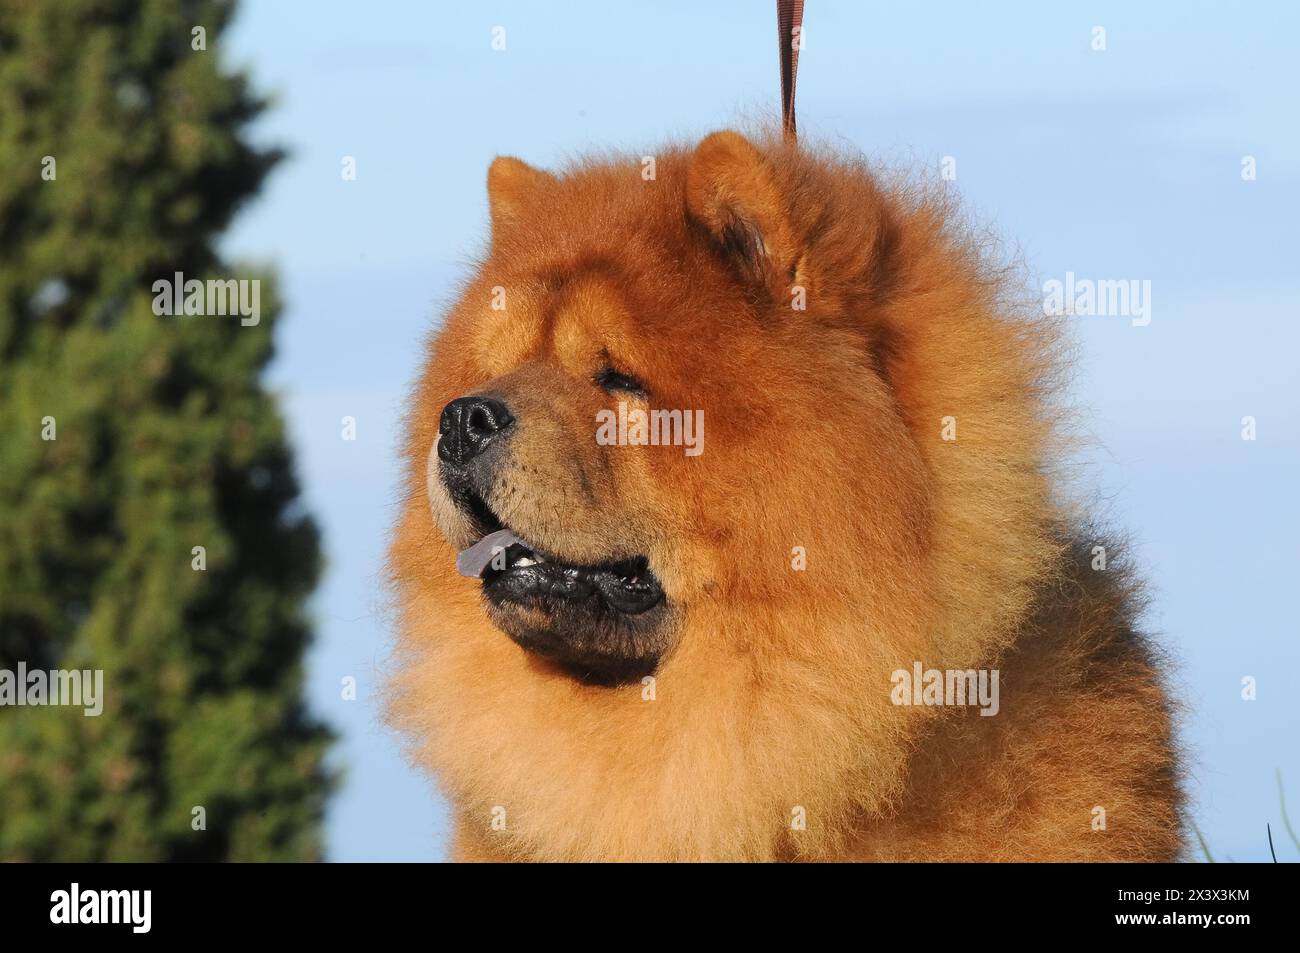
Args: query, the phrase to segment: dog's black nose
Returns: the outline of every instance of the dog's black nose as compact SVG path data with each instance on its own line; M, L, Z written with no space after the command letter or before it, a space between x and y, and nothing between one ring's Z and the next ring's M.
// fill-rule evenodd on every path
M453 400L443 409L440 419L440 439L438 443L438 454L440 459L454 465L465 464L486 449L488 445L515 422L504 402L488 396L471 396Z

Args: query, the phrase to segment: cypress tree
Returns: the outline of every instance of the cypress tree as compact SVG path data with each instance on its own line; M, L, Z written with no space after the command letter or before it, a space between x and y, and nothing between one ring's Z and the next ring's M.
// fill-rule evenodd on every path
M301 663L312 632L304 608L322 566L318 530L302 509L282 417L261 381L279 308L271 275L221 261L215 242L241 205L256 194L281 153L252 145L246 127L267 106L242 75L223 67L220 39L233 5L215 0L67 0L54 4L0 0L0 671L102 670L102 714L88 717L80 706L0 706L0 860L299 860L319 858L321 817L331 781L322 763L331 735L304 710ZM157 281L171 282L178 271L187 279L258 280L260 320L235 314L159 314Z

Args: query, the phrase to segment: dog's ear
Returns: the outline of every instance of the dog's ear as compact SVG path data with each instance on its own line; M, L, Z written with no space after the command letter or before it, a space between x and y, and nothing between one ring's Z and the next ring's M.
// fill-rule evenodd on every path
M797 249L780 190L768 162L750 141L736 132L722 131L711 134L700 143L691 158L687 175L686 200L688 214L706 228L719 247L748 275L777 293L784 293L791 281L797 264Z
M516 158L508 156L497 156L489 167L487 183L492 229L495 233L519 220L528 207L537 201L539 195L556 182L555 177Z

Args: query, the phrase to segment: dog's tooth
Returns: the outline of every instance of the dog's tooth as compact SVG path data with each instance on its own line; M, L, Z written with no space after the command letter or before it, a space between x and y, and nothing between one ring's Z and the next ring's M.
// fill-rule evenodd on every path
M534 565L538 561L528 557L522 557L513 564L516 567L526 567Z

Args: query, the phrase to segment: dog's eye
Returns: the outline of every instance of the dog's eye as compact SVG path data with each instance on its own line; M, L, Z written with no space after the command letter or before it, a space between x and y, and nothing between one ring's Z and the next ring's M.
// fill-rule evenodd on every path
M637 379L607 366L601 370L595 375L594 382L603 389L610 393L620 392L642 397L647 394L644 385Z

